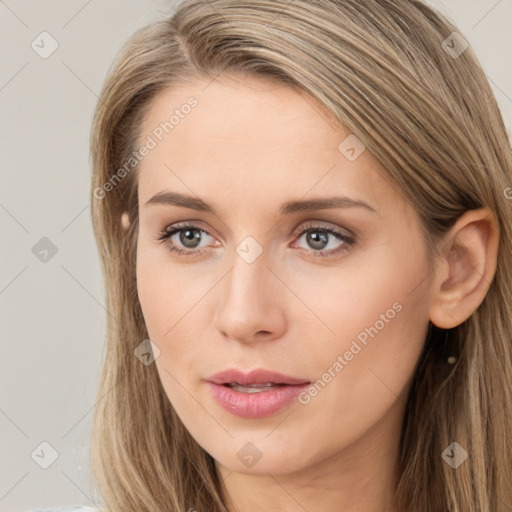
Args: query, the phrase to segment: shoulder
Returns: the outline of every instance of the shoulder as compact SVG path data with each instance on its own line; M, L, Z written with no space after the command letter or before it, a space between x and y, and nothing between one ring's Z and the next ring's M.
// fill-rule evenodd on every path
M26 512L98 512L98 509L92 507L86 506L63 506L65 507L42 508L36 509L32 509Z

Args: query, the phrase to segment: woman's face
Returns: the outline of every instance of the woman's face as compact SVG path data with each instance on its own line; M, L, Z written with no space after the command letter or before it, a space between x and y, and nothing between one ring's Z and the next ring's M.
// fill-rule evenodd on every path
M222 80L172 88L155 97L144 123L139 147L147 145L139 169L139 230L137 250L138 293L149 336L160 352L155 361L166 394L190 434L224 468L240 472L282 474L305 469L335 456L350 459L352 467L396 450L403 412L413 373L427 333L430 277L417 216L358 139L329 122L326 112L311 97L260 78L246 78L241 82ZM277 372L312 385L235 390L208 382L213 375L230 368L246 373L258 368ZM158 240L165 229L181 229L162 241ZM265 374L260 380L277 383ZM286 403L281 396L296 396ZM187 202L172 194L188 196ZM151 198L167 193L160 201Z

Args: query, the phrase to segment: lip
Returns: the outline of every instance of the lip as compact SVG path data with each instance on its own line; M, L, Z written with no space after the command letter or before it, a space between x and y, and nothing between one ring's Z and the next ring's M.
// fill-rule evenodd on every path
M251 393L240 392L224 385L207 382L210 388L213 397L222 408L231 413L237 416L245 418L262 418L274 414L290 404L301 393L310 385L308 384L285 385L261 392Z
M257 369L247 373L234 369L228 369L212 376L207 380L212 396L222 408L234 415L245 418L261 418L274 414L292 403L295 398L309 386L311 382L304 379L287 376L275 371ZM236 382L242 385L255 384L274 383L283 385L267 390L254 393L246 393L237 391L223 384Z
M272 383L294 385L307 384L311 382L306 379L298 378L285 375L275 371L258 368L246 373L243 372L237 369L227 369L213 375L206 380L215 384L224 384L236 382L242 385Z

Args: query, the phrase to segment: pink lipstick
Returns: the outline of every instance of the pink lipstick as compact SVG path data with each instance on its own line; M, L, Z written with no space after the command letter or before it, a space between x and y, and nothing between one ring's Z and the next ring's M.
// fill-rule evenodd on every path
M213 396L217 403L227 411L240 417L249 418L260 418L273 414L289 405L311 382L305 379L287 376L277 372L263 369L256 369L248 373L233 369L228 369L206 379L211 390Z

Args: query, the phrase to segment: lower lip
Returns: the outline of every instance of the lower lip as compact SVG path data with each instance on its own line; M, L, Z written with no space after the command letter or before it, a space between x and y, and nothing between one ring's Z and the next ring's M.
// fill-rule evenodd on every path
M217 403L227 411L237 416L247 418L259 418L271 415L282 409L291 403L301 392L307 388L310 384L278 386L278 387L265 391L253 393L243 393L226 386L208 382L208 384Z

